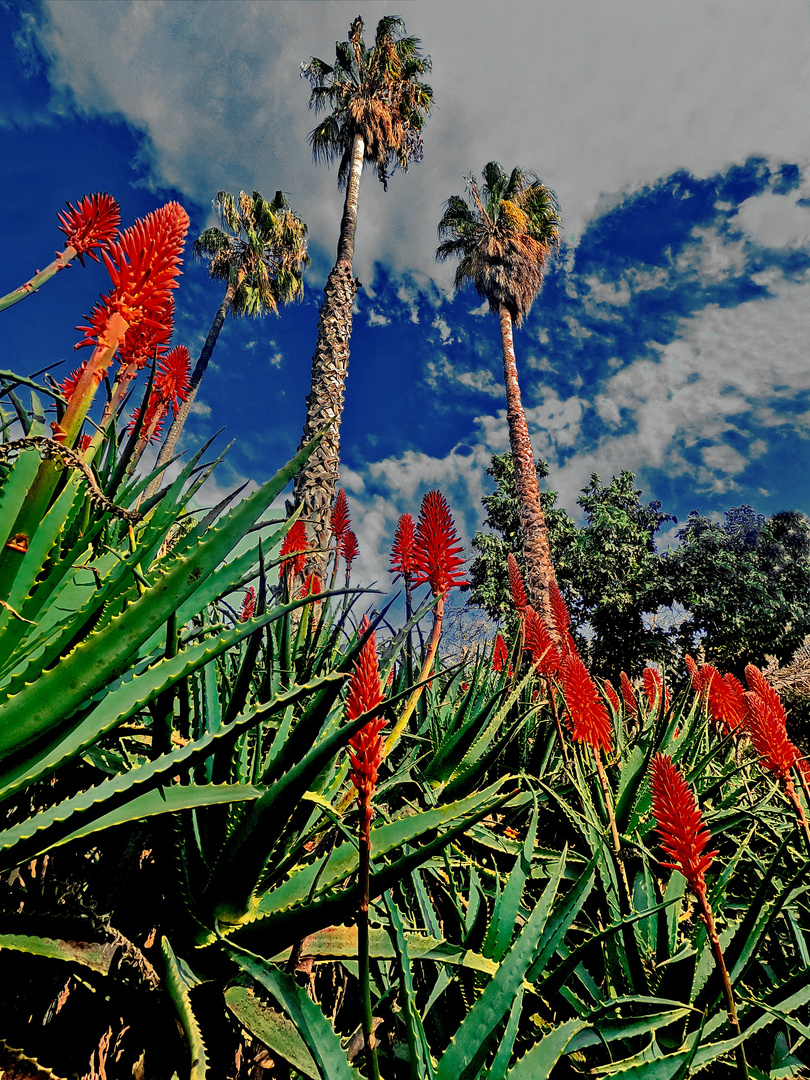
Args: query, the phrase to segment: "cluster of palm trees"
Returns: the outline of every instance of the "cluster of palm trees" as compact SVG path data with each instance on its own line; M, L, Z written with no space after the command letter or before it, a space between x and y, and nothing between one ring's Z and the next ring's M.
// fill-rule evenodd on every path
M294 499L310 529L311 547L307 571L322 575L328 551L330 513L336 495L340 460L339 434L349 358L353 303L359 284L352 275L360 180L367 163L386 187L394 167L405 169L422 155L421 131L433 103L432 90L421 78L431 67L416 38L407 36L401 18L387 17L378 22L373 46L365 46L362 17L352 21L347 41L337 43L334 65L314 57L301 68L311 84L310 106L326 113L309 136L315 160L339 160L338 182L345 192L336 261L324 288L302 444L324 429L325 437L295 481ZM438 260L459 257L455 278L457 289L470 282L500 320L509 431L520 501L529 598L535 610L548 612L548 590L554 576L527 423L522 405L513 341L513 326L520 326L541 288L545 261L559 242L560 213L553 193L531 174L517 168L508 173L495 161L485 166L481 187L474 176L466 177L467 197L451 196L439 224ZM223 228L206 229L194 244L194 254L209 261L209 275L227 286L192 375L190 394L168 432L158 458L158 466L170 460L228 311L236 316L265 314L302 294L302 269L307 265L306 228L279 191L270 204L258 194L218 192L215 202Z

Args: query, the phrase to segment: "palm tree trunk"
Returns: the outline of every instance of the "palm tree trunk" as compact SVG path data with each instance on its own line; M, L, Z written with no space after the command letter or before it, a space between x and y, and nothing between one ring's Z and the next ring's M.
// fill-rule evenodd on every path
M507 420L519 503L526 569L526 583L530 604L541 615L556 638L549 598L549 587L555 576L544 513L541 504L533 453L524 410L522 404L513 342L512 319L508 309L501 304L498 311L500 322L507 406Z
M316 573L323 581L328 554L330 513L336 490L340 463L340 429L349 359L353 301L360 284L351 276L360 184L365 148L361 135L355 135L352 150L352 159L344 203L336 261L324 287L325 299L320 309L316 350L312 358L311 389L306 401L307 409L301 447L325 427L330 431L295 479L294 493L296 505L303 505L302 515L309 525L315 551L309 558L306 573Z
M188 394L185 400L181 403L168 431L157 458L155 468L159 467L171 459L176 445L197 394L199 387L208 365L226 316L233 302L240 280L229 284L209 330L208 334L191 376ZM162 479L162 475L151 482L146 492L147 498L155 493L159 487Z

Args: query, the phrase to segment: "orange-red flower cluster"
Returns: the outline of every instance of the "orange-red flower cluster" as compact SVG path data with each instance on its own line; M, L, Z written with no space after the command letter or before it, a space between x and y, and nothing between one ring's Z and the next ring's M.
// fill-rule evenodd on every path
M623 670L620 674L620 685L626 712L629 717L637 715L638 711L638 705L632 684L626 673Z
M335 503L332 509L330 522L332 534L335 540L338 553L340 553L343 538L345 534L350 527L350 518L345 490L341 487L338 491Z
M280 552L281 563L279 571L280 578L286 573L294 575L302 572L305 568L307 552L309 548L305 523L299 519L292 524L285 537Z
M508 660L509 654L506 643L502 635L498 632L495 639L493 651L492 664L492 670L496 673L501 672Z
M668 755L658 754L652 760L650 774L652 793L652 807L663 849L675 861L661 864L681 872L696 895L705 894L706 889L704 875L718 851L704 852L710 836L694 796L680 772Z
M177 346L162 358L159 363L152 391L148 399L141 435L142 441L151 441L159 436L162 423L170 409L176 416L179 402L185 401L190 387L190 356L186 346ZM134 428L140 413L138 408L130 421L129 430Z
M612 747L612 725L606 708L591 677L579 655L572 652L563 662L560 672L560 678L571 722L571 732L573 740L587 742L596 752L601 748L610 754Z
M384 717L379 716L371 720L350 739L351 780L359 794L362 803L368 807L376 785L378 771L383 755L383 742L380 732L385 723ZM346 714L348 719L352 720L373 709L381 703L384 696L379 674L375 637L373 631L361 650L350 679L346 701ZM368 631L368 618L364 616L360 630L361 636Z
M306 576L303 583L300 594L300 598L304 599L312 595L320 594L323 590L321 580L317 574L311 573Z
M244 622L248 621L253 617L255 610L255 604L256 598L254 586L249 586L244 595L238 617L238 622Z
M90 325L79 327L86 335L76 346L104 344L108 320L117 312L128 324L127 335L137 328L148 327L163 333L171 322L173 311L172 291L176 286L182 250L189 221L186 211L177 203L169 203L137 221L101 254L115 287L94 308L90 318Z
M359 552L358 543L356 535L350 528L343 536L342 545L342 555L345 563L347 578L350 573L352 564Z
M559 674L563 661L563 656L553 641L544 622L531 606L525 606L522 615L524 639L524 649L530 652L536 670L538 674L549 677Z
M434 596L443 596L453 587L467 584L462 575L463 558L459 557L462 547L445 497L438 491L430 491L423 497L414 548L415 568L414 587L427 581Z
M65 248L72 246L83 266L83 256L86 254L96 262L99 258L93 249L107 245L114 237L120 225L120 209L115 199L107 193L96 193L79 200L75 208L70 203L66 203L67 210L57 214L60 222L59 229L66 235Z
M396 529L391 554L390 572L395 575L395 581L397 576L405 576L413 573L416 568L415 555L415 544L416 540L414 519L409 513L405 513L400 516Z
M509 552L507 558L507 566L511 592L513 603L517 612L521 614L525 611L528 603L524 585L516 559L513 553Z
M708 711L718 731L723 737L737 731L745 723L746 709L743 686L731 672L722 677L718 670L710 664L703 664L699 669L691 657L686 657L686 664L696 693L705 695Z
M778 694L770 685L756 666L749 664L746 668L746 679L750 689L744 693L746 712L746 728L754 748L759 755L764 768L775 773L782 781L792 782L789 772L802 756L788 736L786 728L786 715Z
M668 690L664 691L663 679L659 670L651 667L646 667L642 673L643 689L650 709L656 709L660 706L663 696L664 702L664 708L668 709L670 705L670 695Z
M615 713L619 714L621 708L619 699L610 681L606 679L604 682L604 693Z

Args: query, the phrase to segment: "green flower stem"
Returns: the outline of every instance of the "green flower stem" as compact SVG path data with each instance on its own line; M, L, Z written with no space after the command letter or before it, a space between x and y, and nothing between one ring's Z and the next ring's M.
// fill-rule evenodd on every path
M441 634L445 599L445 595L441 595L434 613L434 621L431 636L428 643L427 652L418 679L418 684L406 702L404 709L393 728L384 745L383 758L387 757L401 736L418 702L424 687L424 683L430 674L435 658Z
M597 772L601 785L604 799L610 822L613 840L614 851L623 882L626 895L629 903L632 903L631 894L623 858L621 852L621 846L614 811L612 797L598 745L592 749Z
M380 1080L380 1075L374 1036L373 1013L371 999L370 974L369 926L368 914L369 910L370 843L370 828L372 813L371 792L361 792L360 797L359 875L361 890L357 924L358 930L358 955L359 977L363 1008L363 1029L366 1061L368 1076L374 1080Z
M76 249L68 245L44 270L36 272L34 276L18 288L0 298L0 311L6 309L36 292L40 287L62 270L66 268L77 254Z
M740 1035L741 1031L735 1002L728 972L725 963L719 938L704 885L696 894L701 910L702 916L712 948L717 966L722 978L727 1004L728 1017L734 1032L735 1037ZM747 1080L749 1076L747 1063L743 1046L741 1044L734 1050L740 1074Z

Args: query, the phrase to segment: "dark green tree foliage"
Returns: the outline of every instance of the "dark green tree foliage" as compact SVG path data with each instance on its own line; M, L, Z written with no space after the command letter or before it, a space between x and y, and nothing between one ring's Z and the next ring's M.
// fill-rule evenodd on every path
M557 493L545 492L541 495L549 524L549 536L559 585L568 606L579 644L594 674L616 680L621 669L636 675L649 659L666 660L671 650L667 634L652 618L661 606L671 604L671 588L655 548L655 537L662 525L673 518L661 511L660 502L641 503L633 474L625 471L606 485L595 474L577 501L586 514L586 525L579 529L565 511L554 506ZM491 532L477 532L472 545L479 553L471 568L472 603L484 607L493 618L505 619L507 628L513 631L515 619L506 566L507 555L512 550L521 566L518 512L510 454L492 456L492 467L486 471L496 481L496 491L482 500L487 512L485 523ZM536 466L540 480L548 474L547 463L540 461Z
M586 514L587 525L575 532L571 542L560 553L559 577L566 582L566 598L572 618L579 625L589 624L593 634L588 647L591 670L596 674L616 680L623 669L631 676L637 674L649 660L664 661L670 658L671 650L667 630L656 624L658 611L672 603L671 587L663 572L661 557L656 550L655 538L662 525L676 519L662 512L660 502L641 503L633 472L625 470L605 485L595 473L577 501Z
M722 522L713 521L693 510L684 528L678 534L680 545L666 554L664 563L675 597L690 613L690 619L682 625L680 637L684 649L693 651L702 643L706 659L721 670L742 674L747 663L763 664L767 655L774 655L784 664L810 631L810 520L800 512L782 512L766 518L745 505L727 511Z

